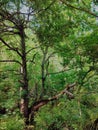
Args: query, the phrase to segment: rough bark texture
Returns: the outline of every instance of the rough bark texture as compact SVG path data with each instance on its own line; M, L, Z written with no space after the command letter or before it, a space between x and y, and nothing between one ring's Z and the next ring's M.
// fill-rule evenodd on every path
M28 97L28 85L27 72L27 68L26 55L26 51L25 38L25 34L23 25L21 25L19 29L20 33L21 43L21 54L22 54L21 58L22 62L21 69L22 78L21 87L21 94L22 92L21 96L20 109L20 110L23 115L23 116L25 120L25 124L28 125L28 116L29 118L28 113L28 106L29 102Z

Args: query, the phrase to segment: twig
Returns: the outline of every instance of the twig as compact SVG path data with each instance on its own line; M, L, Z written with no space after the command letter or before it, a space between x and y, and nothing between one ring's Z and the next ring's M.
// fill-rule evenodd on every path
M27 51L26 54L27 54L31 51L35 49L40 48L40 46L36 46L38 47L34 47Z

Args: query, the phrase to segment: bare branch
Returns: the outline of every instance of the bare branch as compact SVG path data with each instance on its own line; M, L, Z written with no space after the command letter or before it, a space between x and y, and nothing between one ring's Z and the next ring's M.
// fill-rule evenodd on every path
M27 60L27 62L33 62L34 64L34 60L37 54L37 51L33 56L32 60Z
M15 53L16 51L18 55L21 56L22 56L20 52L19 52L17 48L12 47L6 42L1 38L0 37L0 41L11 50L15 51Z
M34 47L27 51L26 54L27 54L31 51L35 49L40 48L40 46L36 46L38 47Z
M8 20L13 23L16 27L18 27L16 22L18 21L12 16L14 15L11 15L8 11L2 10L1 9L0 14L2 18L2 19L7 20Z
M20 62L17 60L0 60L0 62L15 62L21 65L22 65L21 62Z

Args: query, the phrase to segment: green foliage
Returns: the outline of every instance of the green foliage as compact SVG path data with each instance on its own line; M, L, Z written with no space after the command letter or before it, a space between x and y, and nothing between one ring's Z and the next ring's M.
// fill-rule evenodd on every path
M95 101L96 100L91 98L93 97L94 98L93 94L92 97L90 95L89 97L85 95L83 95L83 97L82 95L80 99L78 95L77 98L77 99L70 101L67 100L65 96L63 100L61 100L53 105L54 104L47 105L47 107L43 107L37 114L35 120L38 123L36 124L37 128L36 129L38 130L39 128L46 129L46 130L52 127L52 128L56 127L54 128L59 128L61 130L63 129L63 127L69 128L70 127L76 130L80 129L82 130L82 129L85 125L89 124L91 120L92 120L92 121L98 117L97 115L95 116L96 111L97 113L97 108L91 104ZM89 101L90 104L88 104L88 101ZM87 102L85 102L86 100Z
M2 108L6 109L4 116L1 111L0 120L0 130L24 130L24 121L19 117L21 117L18 106L21 99L25 94L29 99L29 106L34 102L42 99L39 98L45 99L50 98L58 94L69 84L76 82L78 84L73 88L67 91L74 94L74 99L69 100L68 95L63 95L55 101L51 102L39 109L36 113L34 119L36 123L34 128L37 130L48 130L57 129L62 130L65 128L77 130L82 130L85 126L94 122L98 117L98 76L98 35L97 31L98 31L95 20L90 14L85 14L85 6L87 11L90 7L91 1L76 1L72 0L63 2L59 1L46 0L42 1L36 0L35 1L31 0L24 1L20 0L5 0L0 2L2 5L0 11L0 34L0 38L2 38L9 44L2 46L2 42L0 39L0 55L1 53L0 61L5 60L11 60L16 62L0 62L0 103L0 110ZM18 55L17 51L22 53L22 47L19 31L21 23L24 25L25 36L24 40L25 44L26 63L28 88L29 92L25 91L20 92L20 88L24 85L23 79L23 75L20 71L21 67L25 67L22 62L23 55ZM43 74L45 86L43 88L42 83ZM24 13L24 9L32 11ZM4 15L2 17L2 10L5 10ZM9 14L7 18L7 10ZM41 93L44 95L41 98ZM82 8L84 11L80 12ZM30 12L32 14L29 18ZM41 66L44 65L44 68ZM12 46L9 48L8 46ZM45 89L44 93L43 89Z
M3 118L4 119L0 121L0 130L23 130L24 126L23 124L23 120L21 119L17 116L6 116Z

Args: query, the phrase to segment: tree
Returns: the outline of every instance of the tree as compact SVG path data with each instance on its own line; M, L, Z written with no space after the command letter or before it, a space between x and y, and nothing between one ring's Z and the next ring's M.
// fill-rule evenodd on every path
M7 1L3 2L5 3L1 2L1 7L2 7L0 11L1 21L1 35L0 40L3 45L8 48L8 50L15 52L18 57L16 58L20 60L12 59L5 59L0 61L3 62L14 62L19 64L20 72L19 72L21 76L19 77L22 79L19 79L20 85L21 97L20 110L23 115L23 116L25 119L25 124L28 125L29 123L29 114L32 114L31 113L31 111L29 107L29 102L28 81L29 83L28 74L27 65L28 59L27 61L27 56L32 50L36 48L37 47L33 48L32 47L29 51L28 49L27 51L26 42L27 37L25 32L27 28L28 28L30 24L29 23L33 13L33 11L30 6L26 7L27 4L30 4L25 1ZM44 65L45 55L44 53L42 64L42 87L44 88L44 68L43 69ZM15 39L16 44L12 43L14 42L14 37L13 40L12 40L12 36L17 38ZM25 13L21 11L24 7L26 9L26 12ZM11 41L8 41L10 40L6 38L6 36L10 36L8 37L11 38ZM30 11L27 12L27 10L28 10ZM49 55L48 59L50 57ZM12 58L14 58L13 56ZM30 111L30 113L28 112ZM11 7L12 6L14 7ZM42 101L43 103L43 100Z
M38 112L42 106L44 106L50 102L54 102L65 94L67 95L66 99L70 100L74 98L73 93L77 93L76 96L80 105L75 105L80 109L74 112L76 113L80 113L79 117L75 118L74 122L74 115L71 119L73 124L70 124L70 122L66 121L70 127L79 129L83 127L83 121L80 126L80 122L83 118L85 112L82 110L85 104L90 104L89 100L85 103L84 96L81 92L89 91L89 89L83 89L88 86L91 79L89 75L92 70L92 58L96 61L97 66L97 48L95 52L94 49L97 46L95 42L93 48L87 44L91 42L90 37L93 35L89 32L95 27L91 26L89 20L88 15L96 16L97 15L86 8L90 8L90 2L87 1L87 7L85 7L85 1L74 2L76 1L50 1L52 0L47 1L39 1L21 1L23 0L16 1L6 0L3 2L1 1L0 17L1 23L0 29L1 35L0 33L1 49L3 45L3 49L7 51L7 55L11 54L10 58L6 56L4 58L8 59L0 59L0 62L11 63L15 63L15 66L12 66L11 71L11 74L15 67L17 68L18 76L15 76L19 82L18 85L21 90L17 89L18 93L20 91L21 96L20 100L20 112L22 113L24 120L26 126L32 124L34 124L35 116ZM67 102L69 108L73 115L71 104L77 103L77 99L71 102L71 103ZM57 120L61 119L62 121L61 125L65 126L64 121L67 119L63 118L63 119L58 116ZM49 130L55 123L55 121L50 123ZM73 82L77 82L77 88L75 88L76 83L73 84ZM80 127L79 128L76 124L77 120ZM60 102L64 105L64 100ZM92 54L87 53L89 50ZM84 114L81 117L81 112ZM59 106L58 111L61 110ZM83 41L85 37L86 41ZM94 78L92 82L94 84ZM81 13L81 18L79 17ZM87 112L87 109L84 110ZM57 61L55 62L55 58ZM79 93L81 96L80 98ZM76 126L72 125L75 124ZM90 35L87 34L90 33ZM54 65L57 64L57 66ZM88 67L85 66L88 65ZM93 104L90 105L93 106ZM18 105L15 106L18 107Z
M28 83L27 60L27 54L32 50L27 51L26 46L26 36L25 29L27 28L29 20L30 11L30 7L27 7L26 6L26 1L24 1L23 5L21 1L5 1L7 2L3 4L5 5L1 5L0 14L1 18L0 18L2 22L1 23L1 33L0 40L2 43L4 45L10 50L16 53L17 57L18 55L17 59L21 59L19 60L21 61L13 59L7 60L3 60L0 62L15 62L19 64L21 79L19 80L20 84L21 97L20 110L23 115L25 119L25 124L28 124L28 101L29 103L28 94ZM10 41L9 42L7 38L6 39L6 35L8 35L10 39L12 37L16 37L16 43L15 44ZM22 11L23 8L26 8L26 10L29 8L29 12L28 10L27 14L23 12ZM8 8L12 6L14 7L12 8ZM17 40L18 40L20 41L17 42ZM13 40L12 42L14 42Z

